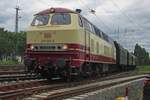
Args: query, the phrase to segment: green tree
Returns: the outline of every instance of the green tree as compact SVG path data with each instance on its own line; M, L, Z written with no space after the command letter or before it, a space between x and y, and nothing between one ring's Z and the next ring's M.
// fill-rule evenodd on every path
M5 31L4 28L0 28L0 58L2 61L2 58L6 58L15 55L13 56L19 55L19 56L23 55L23 54L25 50L26 33L27 32L23 32L17 33Z
M137 44L135 45L134 54L137 58L137 64L144 65L145 64L149 64L149 59L150 61L149 54L145 49L146 48L143 48Z

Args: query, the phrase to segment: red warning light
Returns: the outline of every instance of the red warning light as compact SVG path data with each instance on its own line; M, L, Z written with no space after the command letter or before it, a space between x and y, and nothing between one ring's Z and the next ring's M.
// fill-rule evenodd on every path
M55 8L51 8L50 11L52 13L56 12L55 11Z

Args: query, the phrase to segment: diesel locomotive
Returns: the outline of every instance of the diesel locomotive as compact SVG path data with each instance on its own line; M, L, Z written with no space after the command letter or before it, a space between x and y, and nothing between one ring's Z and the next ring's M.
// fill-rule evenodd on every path
M27 38L25 55L24 62L26 66L28 71L32 72L39 73L44 77L50 79L54 77L69 78L76 76L81 76L86 77L92 75L98 74L109 73L116 71L123 71L133 69L136 67L136 62L135 64L136 57L125 49L118 43L112 39L96 26L80 14L78 10L76 11L64 8L52 8L45 10L35 14L32 22L28 30L27 34Z

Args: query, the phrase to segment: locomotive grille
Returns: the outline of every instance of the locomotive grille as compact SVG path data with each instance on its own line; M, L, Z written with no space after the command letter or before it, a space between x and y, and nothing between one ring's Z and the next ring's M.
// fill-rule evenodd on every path
M64 51L63 46L65 45L55 44L56 45L52 44L54 45L50 44L44 44L46 45L42 44L38 44L40 45L33 45L34 47L33 51Z
M51 49L53 50L57 47L55 46L39 46L40 49Z

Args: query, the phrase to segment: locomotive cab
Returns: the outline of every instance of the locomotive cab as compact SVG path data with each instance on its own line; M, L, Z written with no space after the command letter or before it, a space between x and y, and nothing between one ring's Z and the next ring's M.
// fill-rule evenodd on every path
M38 71L44 70L48 70L47 71L49 75L54 74L53 72L57 73L61 73L61 74L66 75L66 70L70 70L67 68L74 67L78 67L80 66L82 62L78 62L75 60L80 58L80 53L78 52L81 47L82 40L79 35L79 26L78 19L78 13L67 9L57 8L52 8L47 10L46 10L39 13L35 15L29 29L27 33L27 44L25 62L26 66L29 67L28 69L38 69ZM37 64L33 63L33 58L35 63ZM31 67L35 67L33 68L29 68ZM54 70L58 69L57 70L57 71ZM72 73L75 74L77 73Z

